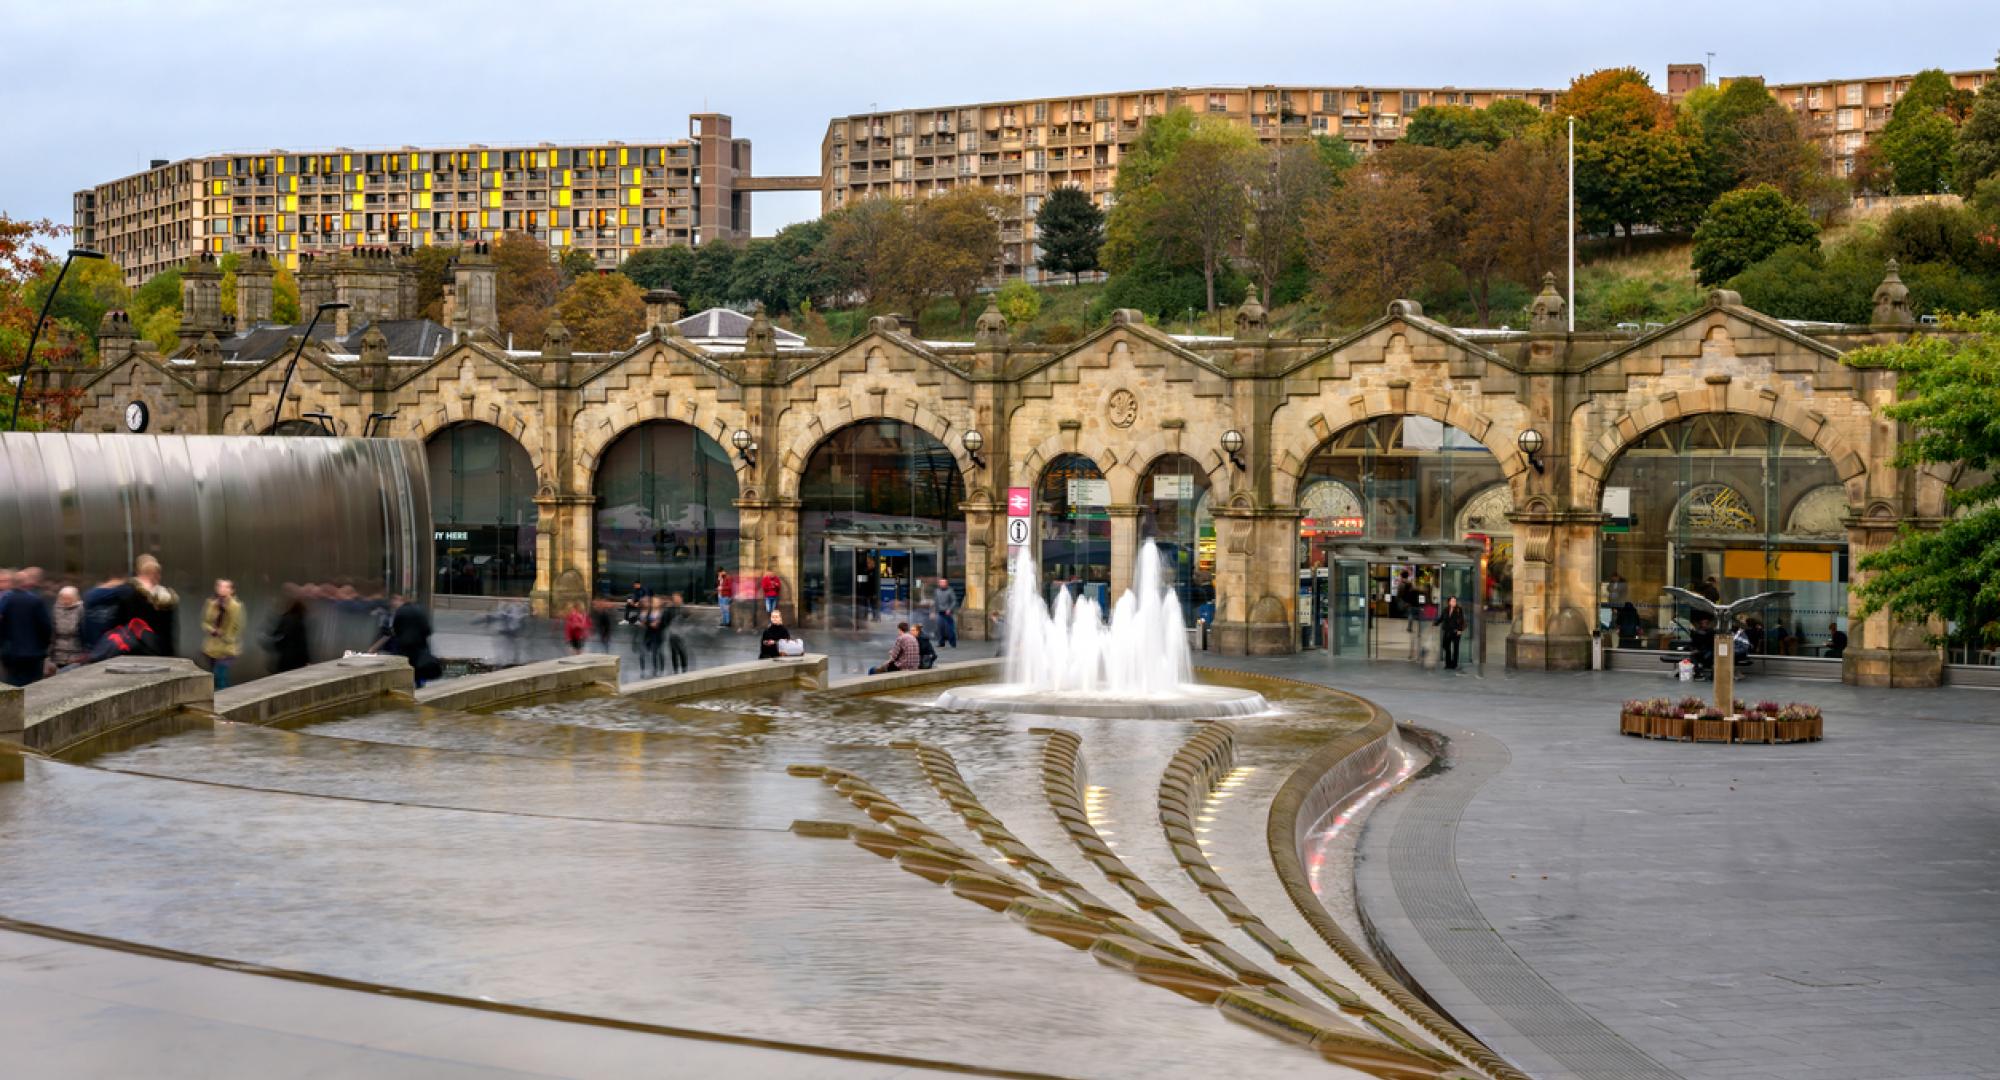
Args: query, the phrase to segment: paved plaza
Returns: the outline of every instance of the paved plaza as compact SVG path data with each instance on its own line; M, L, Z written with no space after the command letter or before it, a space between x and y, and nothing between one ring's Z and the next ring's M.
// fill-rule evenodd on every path
M2000 788L1994 767L2000 738L2000 693L1984 690L1880 691L1823 682L1754 679L1739 688L1744 697L1820 702L1829 716L1824 743L1775 746L1680 744L1617 736L1617 703L1678 690L1662 678L1618 673L1443 676L1396 664L1337 665L1292 658L1241 665L1331 683L1372 698L1401 720L1451 737L1444 767L1383 804L1363 837L1359 900L1388 948L1446 1011L1535 1077L2000 1077L2000 930L1992 919L2000 882Z

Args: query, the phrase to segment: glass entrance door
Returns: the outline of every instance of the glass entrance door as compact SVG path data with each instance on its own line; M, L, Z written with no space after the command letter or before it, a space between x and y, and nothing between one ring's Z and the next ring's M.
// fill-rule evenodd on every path
M1465 612L1464 633L1458 644L1458 670L1483 671L1483 646L1486 627L1481 616L1478 564L1467 562L1443 563L1436 569L1439 584L1438 611L1442 613L1447 599L1456 598L1461 609ZM1443 656L1439 655L1439 667L1443 662Z
M913 620L921 616L943 569L941 550L934 544L877 547L863 543L829 540L824 551L825 598L823 608L824 625L840 629L863 629L885 621Z
M1370 584L1368 562L1356 559L1340 559L1332 561L1332 608L1328 633L1331 652L1335 655L1357 658L1370 657Z

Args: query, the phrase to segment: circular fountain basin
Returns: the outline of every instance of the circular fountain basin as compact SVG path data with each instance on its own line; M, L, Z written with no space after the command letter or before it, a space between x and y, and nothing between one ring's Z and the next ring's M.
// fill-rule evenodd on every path
M942 693L936 702L940 707L1053 716L1130 719L1186 720L1248 716L1269 711L1270 705L1260 693L1236 687L1190 683L1178 684L1170 695L1152 696L1048 690L1022 684L1001 684L958 686Z

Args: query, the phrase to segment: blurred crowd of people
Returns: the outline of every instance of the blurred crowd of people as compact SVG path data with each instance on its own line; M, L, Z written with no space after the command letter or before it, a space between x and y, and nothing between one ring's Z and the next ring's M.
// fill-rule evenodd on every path
M327 647L326 630L370 651L402 655L410 661L419 686L442 673L430 650L431 622L423 607L399 595L358 588L350 583L286 583L274 608L253 622L230 579L217 579L199 605L199 643L178 640L183 597L162 583L162 566L155 556L141 555L130 575L114 575L93 585L50 581L40 568L0 569L0 665L7 683L19 688L81 665L124 656L185 656L211 671L217 690L229 687L232 671L249 647L259 648L270 671L283 672L307 666L317 653L336 655L344 649ZM365 627L368 637L340 632L345 626Z

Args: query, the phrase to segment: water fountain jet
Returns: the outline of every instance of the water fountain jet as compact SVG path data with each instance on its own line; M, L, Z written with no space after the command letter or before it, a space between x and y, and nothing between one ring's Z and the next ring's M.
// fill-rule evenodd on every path
M1186 719L1249 715L1267 710L1267 701L1254 691L1199 683L1194 680L1187 631L1178 598L1164 582L1157 546L1148 539L1139 552L1135 585L1118 599L1107 623L1096 602L1063 589L1046 605L1039 595L1037 566L1025 550L1014 559L1007 596L1005 682L953 688L938 698L941 706L1051 715L1131 718Z

